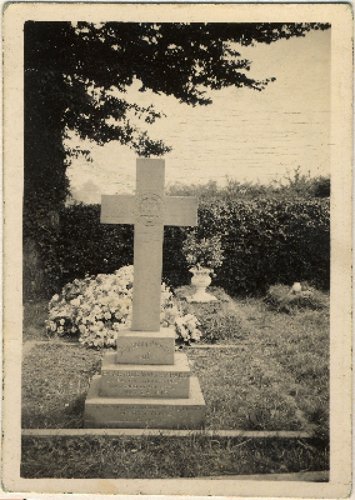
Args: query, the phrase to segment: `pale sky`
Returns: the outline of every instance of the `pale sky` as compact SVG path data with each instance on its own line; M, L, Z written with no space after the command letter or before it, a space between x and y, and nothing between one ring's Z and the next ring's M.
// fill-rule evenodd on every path
M144 105L152 104L167 115L149 128L150 136L162 139L174 149L166 155L166 186L175 182L188 183L204 183L212 179L223 185L227 177L242 181L257 181L268 183L277 178L282 178L299 167L312 175L330 175L330 42L331 30L309 33L303 38L283 40L268 45L260 44L253 47L241 48L241 55L252 61L250 76L262 79L273 76L278 79L261 92L245 89L231 88L211 93L213 105L194 108L177 102L173 97L158 96L150 92L140 93L133 87L127 95L129 99ZM114 142L101 147L86 141L84 146L92 151L93 163L89 163L83 158L75 159L68 172L75 198L86 203L99 203L101 194L134 193L136 154L127 147Z

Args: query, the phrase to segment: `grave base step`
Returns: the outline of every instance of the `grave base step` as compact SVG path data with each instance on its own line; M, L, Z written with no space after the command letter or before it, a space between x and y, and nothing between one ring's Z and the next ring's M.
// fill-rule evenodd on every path
M99 392L99 397L120 398L189 398L189 385L190 369L188 359L185 353L175 352L174 365L151 365L129 364L116 364L115 360L116 354L113 352L106 352L103 359Z
M184 429L203 429L205 414L205 403L197 377L190 377L190 393L188 399L178 398L174 399L132 398L108 398L99 396L99 390L101 375L94 377L85 403L84 424L85 428L143 428Z

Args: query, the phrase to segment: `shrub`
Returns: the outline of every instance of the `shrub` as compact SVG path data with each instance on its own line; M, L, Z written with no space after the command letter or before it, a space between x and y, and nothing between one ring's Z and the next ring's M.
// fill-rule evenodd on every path
M206 201L213 204L216 200L233 202L238 199L255 201L262 198L285 199L293 199L297 198L310 199L317 197L330 197L330 178L325 176L311 177L309 172L306 173L302 172L301 167L297 167L291 172L287 174L281 179L276 179L267 185L256 182L241 182L230 178L226 178L226 184L222 186L211 180L204 184L192 184L188 185L177 183L169 186L168 194L182 196L195 196L201 201Z
M317 197L323 198L330 197L331 191L331 187L330 178L321 176L314 180L313 189L314 196Z
M329 200L320 198L316 200L259 198L255 200L238 200L229 201L217 200L213 202L201 201L199 208L199 224L195 231L198 240L216 238L220 240L224 258L222 264L213 283L224 288L230 295L264 294L270 285L304 280L319 288L329 288L330 254L329 221ZM42 239L42 257L47 260L43 267L48 297L76 278L82 279L88 274L113 273L116 269L133 263L133 226L100 224L100 206L73 205L61 211L55 248ZM163 280L169 286L176 287L189 283L190 277L182 249L186 236L192 230L179 227L166 227L164 231Z
M204 342L212 344L225 340L245 340L250 334L249 328L246 322L235 309L233 300L220 288L212 287L210 289L213 294L218 300L209 302L192 303L188 302L188 298L193 294L194 286L183 286L175 290L175 296L180 302L180 309L186 314L193 314L197 317Z
M244 323L235 311L228 311L217 314L219 313L213 312L198 316L200 327L203 334L203 338L206 343L211 343L213 344L222 340L236 340L234 339L245 340L249 335Z
M93 275L101 273L112 273L117 269L133 263L133 225L100 224L100 205L75 205L66 208L61 212L60 223L61 244L57 251L62 271L62 285L77 278L83 278L86 274Z
M49 318L46 322L46 328L49 335L71 335L79 338L79 342L86 346L98 348L114 346L117 336L121 330L130 328L132 308L133 278L133 266L124 266L113 274L100 274L95 277L87 277L82 280L75 279L72 283L66 284L60 295L54 295L49 304ZM201 335L198 326L198 322L195 316L191 314L182 314L173 298L172 292L162 283L161 292L161 310L160 321L163 326L174 325L176 333L176 340L187 344L199 340Z
M290 313L299 309L306 309L317 310L326 309L328 306L328 300L324 294L310 286L303 284L301 289L299 292L295 292L289 287L278 284L270 287L264 300L270 309L280 312Z
M221 236L224 253L224 262L217 274L215 284L224 287L227 292L233 295L242 294L263 294L271 284L279 283L287 283L299 280L306 280L320 287L328 288L329 282L330 243L329 236L329 204L327 200L296 200L292 201L266 199L255 201L236 201L232 203L217 202L212 205L201 204L199 214L199 229L202 234L203 230L207 237L213 233Z
M183 253L187 263L198 268L204 267L206 268L215 269L221 266L223 261L223 253L221 245L221 241L219 236L215 236L208 238L197 239L195 233L192 232L187 235L182 248Z

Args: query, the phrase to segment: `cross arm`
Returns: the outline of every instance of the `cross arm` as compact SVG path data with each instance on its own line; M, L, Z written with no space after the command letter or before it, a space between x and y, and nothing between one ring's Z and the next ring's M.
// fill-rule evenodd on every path
M101 211L100 222L108 224L135 224L135 197L131 195L102 195L101 200Z
M172 196L165 198L164 225L181 226L197 226L197 216L198 202L197 198L184 196Z

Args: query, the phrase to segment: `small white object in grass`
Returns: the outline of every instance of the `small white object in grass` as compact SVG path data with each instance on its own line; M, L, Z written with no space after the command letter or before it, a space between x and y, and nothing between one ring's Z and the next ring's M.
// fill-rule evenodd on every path
M301 283L299 282L294 282L294 283L291 289L291 292L296 293L298 293L302 291Z

